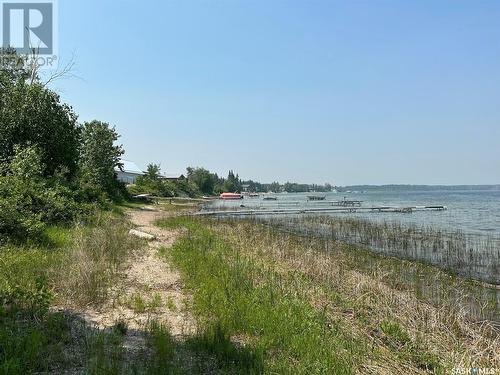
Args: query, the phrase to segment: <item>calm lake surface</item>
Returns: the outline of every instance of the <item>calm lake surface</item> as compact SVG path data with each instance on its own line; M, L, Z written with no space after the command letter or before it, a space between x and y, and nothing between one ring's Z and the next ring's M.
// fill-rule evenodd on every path
M444 211L416 211L408 214L398 213L359 212L355 213L333 213L328 215L338 215L368 218L372 220L398 221L407 224L415 224L419 226L430 226L448 231L461 230L468 234L500 238L500 190L454 191L447 190L437 191L409 191L405 190L397 191L386 191L380 190L361 193L315 193L319 195L326 195L326 201L335 201L345 199L363 201L362 207L383 206L400 206L445 205L448 209ZM247 208L269 208L274 207L278 208L293 207L327 207L323 201L308 201L307 196L312 193L293 193L285 194L271 194L276 197L277 201L266 201L261 197L251 198L247 197L239 201L218 201L214 203L215 207L239 207L243 204Z

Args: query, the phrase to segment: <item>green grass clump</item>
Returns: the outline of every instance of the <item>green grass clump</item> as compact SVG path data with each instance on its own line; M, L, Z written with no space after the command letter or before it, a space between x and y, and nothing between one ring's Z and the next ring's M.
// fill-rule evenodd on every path
M71 228L65 227L49 226L45 228L44 235L46 241L35 246L4 245L0 247L0 374L24 374L36 372L58 371L62 368L76 366L83 367L82 359L68 358L69 353L68 346L75 345L82 356L84 349L79 340L87 341L84 334L75 334L73 324L75 318L66 314L49 312L49 306L61 300L75 305L101 302L105 296L106 291L129 252L138 244L127 235L128 224L122 219L106 215L95 219L92 226Z
M403 347L411 345L411 340L407 332L404 331L398 323L391 322L386 320L384 320L381 324L380 328L387 338L391 341L392 345L399 349Z
M443 369L437 357L431 353L420 348L413 341L408 334L398 323L385 320L381 323L380 328L386 341L391 349L395 351L401 358L405 358L411 360L419 368L436 373L443 373Z
M331 323L326 315L283 287L283 280L271 269L266 270L239 254L199 222L184 217L160 221L159 225L170 228L181 226L188 228L188 233L177 242L169 252L175 265L180 269L194 295L193 308L203 332L202 339L198 338L198 345L215 355L223 365L244 373L325 373L348 374L355 372L356 365L355 360L362 346L336 325Z
M45 228L44 232L43 241L41 241L41 245L49 249L53 249L55 248L59 249L69 245L72 239L72 227L67 227L54 225L50 225Z
M160 294L156 293L151 297L147 307L148 311L154 312L158 310L162 305L162 299Z
M131 309L135 311L133 312L140 313L144 313L146 310L146 303L142 297L139 293L136 293L131 297L130 302Z
M27 249L15 247L4 248L0 252L0 307L13 313L17 310L23 311L32 316L43 315L47 309L51 300L52 294L47 284L50 269L56 264L60 262L61 254L57 252L48 252L43 250L32 248Z
M4 308L0 308L0 374L18 375L53 370L63 365L68 361L65 351L74 339L71 335L68 321L61 313L48 313L38 316L36 320L31 318L18 309L16 316Z
M173 362L177 344L171 335L167 327L155 321L152 321L147 328L147 332L148 344L153 353L152 360L146 365L146 374L168 374L181 373L180 368Z
M33 248L5 247L0 250L0 374L23 374L35 372L47 371L56 367L65 361L64 346L72 340L67 320L61 313L49 313L48 308L53 298L49 283L50 270L56 265L60 263L61 253L57 251L49 251Z
M110 331L95 331L88 334L86 350L86 360L85 367L89 374L117 375L122 374L125 367L124 364L125 351L122 345L123 341L123 334L117 330Z
M64 252L64 256L60 268L55 271L58 275L56 286L59 297L65 301L74 305L97 305L107 298L108 289L116 279L123 263L131 252L140 246L140 241L128 235L129 225L123 218L109 215L104 215L95 219L95 223L91 226L75 228L72 233L72 243Z
M177 311L177 308L173 299L170 295L168 298L167 296L166 303L165 301L166 306L169 310L173 312Z

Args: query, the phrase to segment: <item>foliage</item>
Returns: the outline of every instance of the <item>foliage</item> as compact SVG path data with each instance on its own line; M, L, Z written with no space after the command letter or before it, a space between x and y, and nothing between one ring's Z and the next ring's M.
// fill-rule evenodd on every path
M121 168L120 158L124 152L123 147L114 143L120 138L114 127L110 127L108 123L94 120L83 124L82 131L82 139L80 164L82 179L85 188L89 191L93 190L89 195L97 195L101 192L112 198L118 198L122 189L116 178L115 166Z
M240 192L242 187L241 186L241 182L237 173L236 176L232 170L230 170L227 178L223 183L223 191L226 192Z
M147 167L152 169L143 176L139 176L136 181L136 186L129 188L132 193L148 193L160 196L168 197L177 196L188 196L192 197L202 195L206 196L217 195L223 192L240 192L244 191L253 192L307 192L311 191L326 192L333 190L332 184L327 183L323 185L309 184L300 184L288 182L284 184L277 182L266 184L249 180L244 181L239 178L239 175L232 170L229 171L227 178L221 178L216 174L202 167L187 167L187 178L174 181L161 181L154 176L160 173L159 165L155 164L151 164Z
M0 92L0 162L9 162L14 156L16 147L27 147L31 145L36 146L41 152L42 161L44 166L43 174L50 177L63 168L67 171L68 175L75 175L77 168L78 153L80 134L80 130L76 120L76 116L70 106L61 103L58 95L38 84L29 85L22 80L12 81L4 80Z
M205 195L209 195L213 194L216 186L219 181L219 177L214 173L210 172L204 168L199 168L187 167L187 178L189 182L194 184L200 192Z
M147 167L146 174L137 177L135 185L131 188L131 192L136 193L146 193L151 194L156 196L167 197L173 197L176 193L176 187L164 180L160 179L161 168L159 164L150 163Z
M273 182L268 186L267 191L271 192L275 192L276 193L281 192L281 187L279 183L277 182Z
M85 215L92 210L92 201L102 201L106 199L95 199L104 193L115 199L120 188L113 171L117 159L122 153L121 148L111 145L117 136L116 132L101 123L93 122L82 127L76 122L77 117L69 105L61 103L58 95L41 84L37 78L31 75L26 57L18 56L13 49L2 49L0 77L0 243L10 239L21 240L41 240L45 224L68 222ZM77 175L86 177L77 179Z
M123 153L122 147L113 145L119 135L108 124L96 121L79 125L76 120L77 116L69 105L61 103L58 95L41 84L26 57L18 56L13 49L1 49L0 90L0 242L4 242L9 238L19 240L40 239L45 225L63 222L68 223L91 212L95 201L105 206L110 199L117 200L126 194L124 186L117 181L114 168L119 165L119 158Z
M145 177L151 180L156 180L158 179L160 174L161 168L159 164L149 163L147 166Z
M29 78L29 71L27 65L27 58L23 56L18 56L14 48L9 47L7 48L0 48L0 56L2 57L0 61L0 84L3 86L9 83L18 81L19 80L23 81Z
M17 146L11 163L5 167L4 176L0 176L0 233L5 241L8 237L19 240L34 239L39 239L43 233L43 229L47 223L70 222L78 216L82 216L91 211L92 207L84 202L79 202L77 193L67 184L56 176L50 179L46 179L41 175L44 168L42 161L41 152L37 147L31 146L24 148Z
M161 170L159 164L149 164L145 175L137 177L135 185L129 187L129 191L134 194L146 193L162 197L186 196L193 197L200 195L200 191L197 185L192 181L188 179L182 178L175 180L168 180L161 177Z

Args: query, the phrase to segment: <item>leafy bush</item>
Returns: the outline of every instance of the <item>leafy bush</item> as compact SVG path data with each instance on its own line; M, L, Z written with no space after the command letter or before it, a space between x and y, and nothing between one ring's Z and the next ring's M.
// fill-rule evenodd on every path
M49 305L51 298L51 294L46 285L47 279L47 271L50 266L57 261L58 254L48 253L42 250L18 249L4 248L2 250L0 266L0 309L6 309L12 312L15 310L23 311L33 316L41 316L45 314Z
M0 177L0 240L4 242L9 238L18 240L35 239L40 239L47 223L65 223L72 222L75 218L84 216L92 212L93 206L79 199L79 192L73 188L62 179L55 177L48 179L44 178L42 174L44 169L42 162L41 151L36 147L30 146L25 148L15 147L16 153L8 167L6 175Z

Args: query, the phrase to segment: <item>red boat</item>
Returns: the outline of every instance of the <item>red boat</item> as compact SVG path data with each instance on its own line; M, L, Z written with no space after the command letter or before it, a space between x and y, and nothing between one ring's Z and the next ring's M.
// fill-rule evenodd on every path
M238 193L224 193L220 194L220 199L229 200L236 200L243 199L243 195Z

